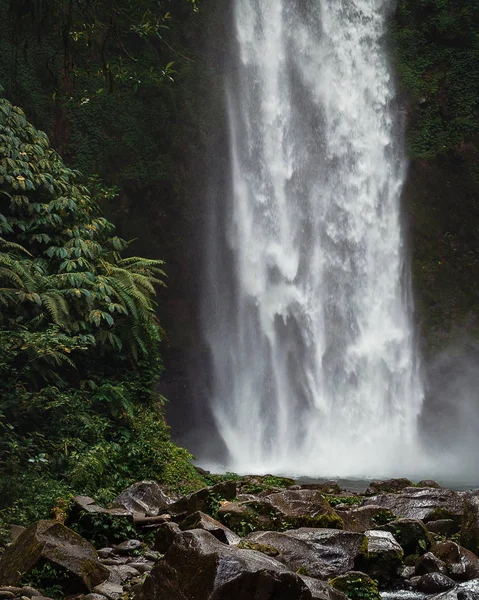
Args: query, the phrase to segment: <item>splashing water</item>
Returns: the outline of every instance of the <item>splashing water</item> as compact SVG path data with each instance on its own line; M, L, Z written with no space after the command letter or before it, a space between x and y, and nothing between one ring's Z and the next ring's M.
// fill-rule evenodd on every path
M415 348L410 288L400 216L400 196L405 173L401 128L395 119L395 91L384 41L385 25L391 3L386 0L234 0L233 64L227 79L231 150L231 201L216 218L216 234L228 240L224 253L214 241L210 243L209 263L210 301L205 303L205 329L213 364L212 411L230 456L217 459L227 468L241 472L276 472L314 475L411 474L410 461L417 451L417 422L424 394Z

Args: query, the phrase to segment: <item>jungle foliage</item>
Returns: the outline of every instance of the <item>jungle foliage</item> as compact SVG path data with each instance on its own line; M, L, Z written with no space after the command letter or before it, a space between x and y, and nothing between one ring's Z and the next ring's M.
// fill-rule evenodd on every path
M52 149L46 135L32 126L20 109L0 97L0 484L2 517L21 522L46 516L57 497L77 491L107 500L125 486L141 478L155 478L178 487L193 487L200 481L186 451L172 445L163 415L163 399L153 390L161 372L159 345L162 331L155 315L155 287L163 284L162 261L122 255L128 244L114 234L114 226L101 215L97 201L98 194L113 193L95 180L91 189L81 184L79 173L67 168L58 154Z
M456 334L459 340L465 334L479 333L479 290L477 284L477 270L479 266L479 80L479 0L399 0L396 15L391 28L395 50L394 58L402 89L408 97L408 120L407 149L412 162L405 193L405 201L412 233L414 283L419 303L419 313L426 345L431 352L449 344Z

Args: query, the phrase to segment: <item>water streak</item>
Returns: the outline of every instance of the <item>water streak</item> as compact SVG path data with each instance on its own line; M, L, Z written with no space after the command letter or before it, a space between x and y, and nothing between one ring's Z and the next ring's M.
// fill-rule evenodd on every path
M235 471L349 475L407 473L409 456L415 451L417 422L423 399L423 389L415 353L410 288L400 216L400 197L405 171L401 132L394 116L395 91L384 38L389 0L234 0L232 66L227 77L231 148L231 200L217 216L209 248L209 300L205 304L205 328L213 363L212 410L230 457L218 460ZM228 246L222 250L218 241L224 235Z

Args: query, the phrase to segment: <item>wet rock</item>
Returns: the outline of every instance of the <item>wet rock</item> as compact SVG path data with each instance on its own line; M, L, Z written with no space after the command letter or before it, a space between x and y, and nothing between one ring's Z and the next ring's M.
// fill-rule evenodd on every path
M142 542L135 539L130 539L132 540L127 540L115 546L113 549L114 554L125 555L129 555L138 550L142 549Z
M395 519L395 515L388 509L378 506L371 505L352 509L353 510L341 510L340 515L343 521L345 530L359 532L363 532L381 526L386 523Z
M422 576L427 574L436 572L444 574L448 573L446 563L441 560L435 556L432 552L428 552L421 557L416 564L415 569L415 574Z
M12 541L16 541L21 534L26 530L26 528L18 525L11 525L10 528L10 537Z
M100 594L95 593L91 593L84 596L83 600L105 600L106 596L104 596Z
M136 516L157 516L167 511L168 506L177 500L177 497L167 492L155 481L141 481L125 489L113 502L113 506L125 509Z
M422 576L417 585L417 590L427 594L431 594L443 592L452 589L456 584L452 579L441 573L429 573Z
M385 584L397 573L398 569L402 562L403 555L403 551L401 547L390 532L384 531L372 530L365 533L367 541L367 554L361 558L359 564L361 570L366 572L375 579Z
M268 529L267 525L269 521L267 518L263 528L260 523L260 515L256 512L257 504L256 500L249 500L238 502L229 502L222 505L218 511L218 519L228 527L240 534L245 535L249 532L255 529ZM263 506L267 509L267 504L263 502Z
M181 530L179 526L175 523L163 523L157 530L153 550L157 551L163 554L165 554L173 542L177 535L181 534ZM151 556L157 556L156 554Z
M107 568L99 562L97 552L90 543L73 531L56 521L40 521L22 533L18 539L7 549L0 559L0 583L4 585L14 585L18 583L22 575L29 572L42 558L66 569L83 580L89 590L108 578L109 572Z
M433 554L446 563L449 576L457 581L471 580L479 577L479 559L470 551L464 548L455 542L447 541L447 542L435 544L432 548Z
M413 485L411 481L405 478L396 478L398 479L380 480L371 482L368 489L366 491L366 495L375 495L381 493L396 493L402 491L403 489L413 487Z
M448 518L455 520L461 519L463 508L463 494L459 492L455 492L451 490L427 488L406 488L397 493L381 494L365 499L362 506L377 505L392 510L396 515L406 518L427 521Z
M180 525L181 530L197 529L201 529L208 531L220 541L227 544L234 545L238 544L240 542L241 538L225 526L208 515L201 512L197 512L183 520Z
M403 549L405 554L422 554L428 550L432 545L433 541L424 523L420 520L402 518L384 525L379 529L391 532Z
M13 592L2 589L0 589L0 599L11 600L17 596L13 593Z
M161 551L151 550L149 551L148 551L143 555L144 559L148 560L149 561L156 562L161 556ZM180 533L180 530L178 526L175 527L178 527L178 533ZM172 524L170 525L174 525L176 524ZM158 532L157 530L157 534L158 536Z
M160 560L145 581L139 595L140 600L156 600L161 597L170 600L184 600L191 597L197 600L252 600L311 600L312 596L307 586L299 576L289 571L279 562L258 552L243 550L223 544L208 532L201 530L187 531L176 537L164 558Z
M100 558L100 562L106 566L117 566L125 564L128 562L128 558L122 557L111 557L113 558L101 559Z
M303 580L306 584L310 591L312 595L312 600L347 600L347 596L338 590L332 587L328 583L309 577L305 576L301 576Z
M248 547L273 555L272 549L276 551L275 558L284 564L293 571L320 579L329 579L335 576L353 569L357 560L365 546L366 537L361 534L325 529L300 529L282 533L276 532L256 532L249 535L242 541L242 547L245 543L252 544Z
M460 526L454 520L450 519L440 519L436 521L431 521L426 524L428 531L432 533L441 535L450 536L460 531Z
M476 554L479 554L479 495L477 492L466 494L464 501L464 510L461 527L460 541L463 546Z
M111 547L106 547L108 548L103 548L98 550L97 553L100 559L106 559L112 556L113 552L113 548Z

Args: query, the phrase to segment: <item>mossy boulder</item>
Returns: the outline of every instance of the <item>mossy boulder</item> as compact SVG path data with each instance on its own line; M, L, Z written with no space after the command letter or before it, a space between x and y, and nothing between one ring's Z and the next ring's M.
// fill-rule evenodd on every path
M188 516L199 511L206 513L212 512L213 507L217 508L221 500L232 500L236 498L237 490L235 481L223 481L213 486L207 487L183 497L168 505L168 513L172 515L173 519L179 522Z
M245 535L253 531L283 531L303 527L309 527L343 529L344 524L338 513L332 508L318 490L287 490L259 497L251 497L241 502L232 502L224 504L218 509L218 519L228 527L240 535Z
M366 532L367 546L367 553L362 556L358 564L361 571L364 571L384 585L396 576L399 568L402 564L402 560L404 555L401 547L396 541L390 532L384 531L371 530Z
M344 593L351 600L381 600L377 582L366 574L361 572L353 571L337 577L330 581L331 586Z
M404 551L405 555L414 554L420 555L428 551L433 544L433 540L425 525L421 520L413 519L399 519L382 526L380 530L387 531L393 534L395 538Z
M108 569L99 562L96 550L89 542L73 531L57 521L40 521L23 532L11 547L7 549L0 559L0 585L16 585L39 561L46 561L63 568L80 578L91 592L94 587L108 579L110 573Z

